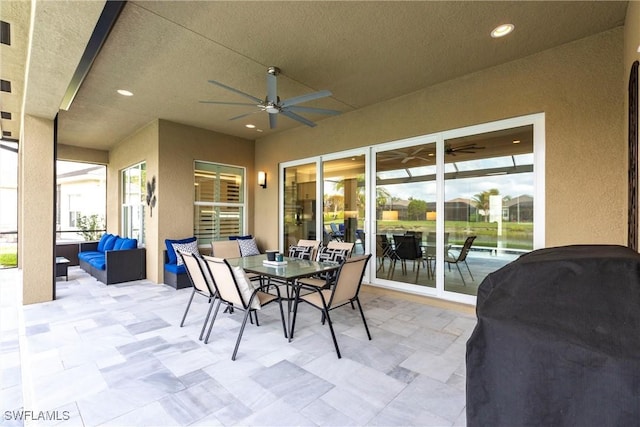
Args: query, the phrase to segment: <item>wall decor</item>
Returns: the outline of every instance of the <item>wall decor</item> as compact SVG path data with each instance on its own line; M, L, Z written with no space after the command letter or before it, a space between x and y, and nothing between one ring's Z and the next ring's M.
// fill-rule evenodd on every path
M628 177L628 246L638 252L638 148L638 76L639 62L635 61L631 68L628 91L629 95L628 139L628 160L629 164Z
M153 209L156 205L157 198L155 193L156 189L156 178L157 177L153 176L151 181L147 181L147 190L146 201L147 205L150 209L150 217L152 217L152 213Z

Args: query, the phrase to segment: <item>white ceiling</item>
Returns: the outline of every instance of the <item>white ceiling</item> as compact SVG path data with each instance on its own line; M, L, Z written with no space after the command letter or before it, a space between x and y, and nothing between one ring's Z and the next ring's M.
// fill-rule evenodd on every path
M267 113L261 112L231 122L230 118L253 110L249 107L202 104L200 100L247 102L246 98L206 82L211 78L262 99L266 93L266 67L276 65L283 71L278 78L278 91L281 99L326 89L334 95L303 105L340 110L345 113L597 33L623 25L628 2L523 2L519 1L481 2L410 2L302 1L298 2L246 1L129 1L125 7L69 110L59 112L59 143L106 150L147 123L160 118L255 140L269 133L303 125L280 115L277 129L269 130ZM53 117L104 2L38 1L33 45L41 50L33 56L25 106L31 114ZM28 25L28 2L2 1L0 14L3 20L11 19L14 44L10 53L2 46L2 78L20 79L20 65L24 71L26 49L24 25ZM502 39L493 39L488 35L495 26L508 22L515 24L515 33ZM13 139L20 135L15 121L2 121L3 130L11 128ZM322 126L322 120L331 120L330 116L301 114ZM120 88L131 90L135 95L128 98L115 93ZM2 110L20 108L7 103L3 92ZM256 124L263 132L244 128L246 122Z

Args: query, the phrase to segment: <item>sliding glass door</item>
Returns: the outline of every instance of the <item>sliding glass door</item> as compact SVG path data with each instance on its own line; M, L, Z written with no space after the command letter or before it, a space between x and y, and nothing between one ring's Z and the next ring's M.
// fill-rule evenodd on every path
M434 272L438 254L435 239L437 213L436 162L436 140L426 138L413 141L412 145L403 144L376 152L375 159L376 174L375 185L375 245L376 278L434 288L436 284Z
M544 114L536 114L371 146L361 149L326 155L281 165L282 249L302 239L320 240L325 244L335 241L354 243L354 253L372 253L372 257L366 279L370 284L467 303L475 303L478 286L487 275L527 252L544 246Z
M444 202L445 206L444 221L445 234L448 238L446 264L444 271L444 289L449 292L476 295L478 286L487 275L533 249L534 207L534 179L533 124L452 138L444 140L444 159L445 181Z

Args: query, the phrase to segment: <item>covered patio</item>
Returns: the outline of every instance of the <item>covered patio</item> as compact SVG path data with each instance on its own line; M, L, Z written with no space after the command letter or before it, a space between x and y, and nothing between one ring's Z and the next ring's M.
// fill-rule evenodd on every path
M191 289L177 290L145 280L105 286L77 267L69 268L69 282L59 279L56 301L25 306L20 305L21 283L19 270L0 270L0 288L2 307L0 361L2 381L1 399L5 410L57 411L58 417L68 417L64 425L171 425L416 425L465 426L465 344L476 323L472 309L437 307L408 296L394 295L368 287L360 294L373 339L369 342L356 312L346 307L335 312L334 322L343 357L338 365L327 325L323 326L316 310L300 308L296 338L289 344L282 336L276 310L266 309L260 313L260 327L248 325L236 362L230 357L241 320L240 313L223 315L216 322L209 345L197 340L207 301L195 299L183 329L178 326ZM21 421L11 418L2 425L23 425Z

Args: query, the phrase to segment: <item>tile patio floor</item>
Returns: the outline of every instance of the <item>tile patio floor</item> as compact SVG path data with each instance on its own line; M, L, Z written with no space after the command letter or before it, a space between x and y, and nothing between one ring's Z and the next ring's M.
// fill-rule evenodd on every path
M328 327L321 325L318 310L301 305L294 340L289 344L283 336L276 305L266 306L260 313L260 327L247 325L236 362L230 360L242 313L219 314L209 344L197 340L207 306L205 299L196 296L184 328L178 326L191 289L178 290L144 280L106 287L76 267L70 267L70 281L57 281L57 301L25 306L18 306L19 270L0 270L0 375L0 425L119 426L225 426L238 425L301 426L465 426L465 344L476 323L473 314L431 306L364 289L360 295L373 340L368 342L359 314L347 307L331 312L343 358L336 358ZM56 415L59 420L22 422L6 414L19 408Z

